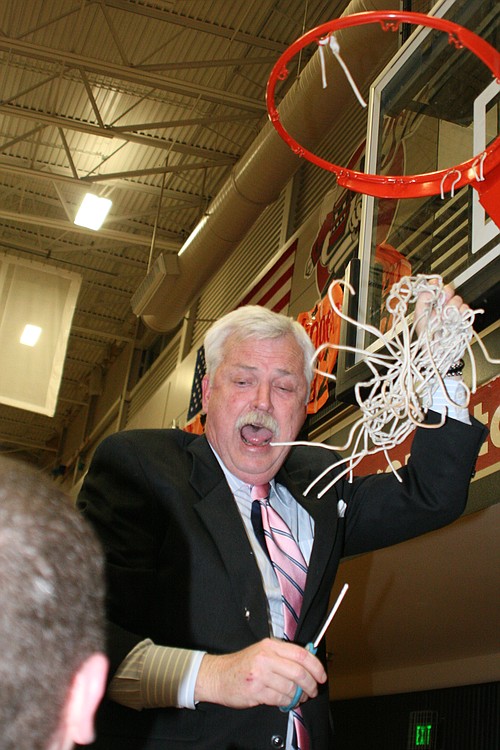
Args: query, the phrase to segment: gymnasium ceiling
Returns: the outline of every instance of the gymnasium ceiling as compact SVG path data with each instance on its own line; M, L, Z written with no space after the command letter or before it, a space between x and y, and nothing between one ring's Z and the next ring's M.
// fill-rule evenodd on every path
M83 280L72 325L56 415L52 418L0 404L0 449L51 467L65 427L89 402L89 383L108 368L124 344L137 336L137 320L129 302L158 253L176 254L242 154L247 150L266 121L265 89L270 70L280 53L303 32L342 13L348 1L304 0L95 0L0 0L0 60L2 85L0 107L0 252L78 272ZM72 221L87 190L111 199L114 203L102 230L96 232L76 227ZM152 335L139 330L138 346L145 345Z

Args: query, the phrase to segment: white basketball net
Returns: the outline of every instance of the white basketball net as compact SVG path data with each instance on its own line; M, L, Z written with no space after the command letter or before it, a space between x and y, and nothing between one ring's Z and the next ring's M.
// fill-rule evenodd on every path
M372 374L368 380L356 384L354 391L361 414L352 427L345 445L335 446L305 441L274 444L287 445L308 445L334 451L352 450L350 456L336 461L317 477L305 491L305 496L326 474L341 468L332 481L318 493L318 499L346 474L351 482L354 470L365 456L383 451L390 468L401 482L387 452L402 442L418 425L431 429L440 428L447 417L443 415L439 424L422 423L431 404L434 391L440 384L449 404L454 403L449 396L443 379L450 367L468 353L472 370L472 385L470 389L463 383L465 402L458 405L462 407L468 405L471 391L476 389L476 365L470 342L474 338L488 361L496 363L500 361L490 358L482 342L473 329L475 315L484 311L467 309L462 314L456 306L446 306L443 281L438 275L418 275L414 277L404 277L392 287L385 305L392 318L391 328L384 334L373 326L360 323L344 314L336 305L331 291L336 284L347 285L341 281L332 282L328 294L333 310L344 320L370 333L382 344L382 348L374 352L326 343L317 349L314 359L326 348L336 348L361 354ZM429 294L430 300L419 315L410 324L408 320L409 307L423 291ZM334 375L316 370L323 377L335 379ZM352 295L354 290L347 284Z

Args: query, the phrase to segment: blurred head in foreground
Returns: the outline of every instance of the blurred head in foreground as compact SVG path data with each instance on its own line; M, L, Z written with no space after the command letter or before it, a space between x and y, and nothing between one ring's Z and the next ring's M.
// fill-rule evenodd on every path
M73 507L68 497L49 479L24 464L0 456L0 747L4 750L66 750L76 743L87 744L93 740L95 711L104 691L108 661L104 655L104 589L102 552L93 531Z

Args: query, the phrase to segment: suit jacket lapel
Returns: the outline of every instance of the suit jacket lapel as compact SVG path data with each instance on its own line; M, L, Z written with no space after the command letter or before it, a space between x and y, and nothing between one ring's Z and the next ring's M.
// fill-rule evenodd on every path
M254 557L238 508L220 467L206 439L203 435L191 443L188 449L193 454L193 467L190 482L200 499L195 508L217 547L233 588L235 600L239 602L243 612L249 611L248 623L256 637L260 639L269 635L267 604L259 569ZM307 465L295 462L292 468L285 464L275 479L287 488L298 502L308 511L315 521L315 537L311 555L301 614L297 631L298 635L320 585L330 558L338 530L336 500L330 492L328 499L318 500L315 495L305 498L302 493L304 488L315 478Z
M263 589L261 576L236 503L220 467L205 437L193 442L189 449L193 456L193 467L190 483L201 499L194 506L202 522L210 534L218 550L234 591L235 600L239 602L241 610L254 634L259 639L269 636L269 627L266 598Z

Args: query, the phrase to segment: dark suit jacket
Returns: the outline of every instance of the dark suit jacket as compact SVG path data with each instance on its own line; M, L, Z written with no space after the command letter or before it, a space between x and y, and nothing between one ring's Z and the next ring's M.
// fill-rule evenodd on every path
M235 652L269 635L266 601L259 572L236 504L218 464L205 438L174 430L140 430L113 434L98 447L77 503L96 528L107 552L109 639L111 676L128 652L146 636L158 644L205 650L213 654ZM484 437L484 428L477 423L470 427L450 419L442 429L417 429L409 465L401 470L402 484L390 473L340 482L319 501L314 492L305 499L301 492L333 459L331 452L318 447L293 448L276 480L286 486L315 519L315 535L301 615L295 638L302 645L313 639L323 621L340 557L360 553L399 542L452 522L463 512L476 456ZM283 747L288 715L265 705L240 711L202 702L193 710L171 708L134 711L105 699L100 710L96 748L115 750L161 749L251 750ZM303 704L303 714L311 732L312 750L326 750L332 746L327 685L321 687L318 697ZM339 498L348 503L345 518L338 518L337 505Z

